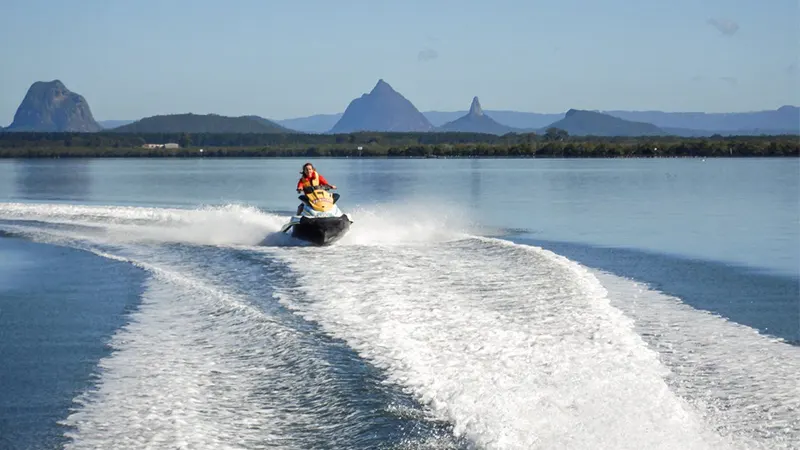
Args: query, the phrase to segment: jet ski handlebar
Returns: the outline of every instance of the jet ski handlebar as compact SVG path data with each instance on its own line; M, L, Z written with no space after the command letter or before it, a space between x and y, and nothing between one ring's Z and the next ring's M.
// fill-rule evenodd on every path
M321 185L311 187L313 186L304 187L303 190L304 193L310 193L317 189L322 189L328 191L333 190L332 186L326 185Z

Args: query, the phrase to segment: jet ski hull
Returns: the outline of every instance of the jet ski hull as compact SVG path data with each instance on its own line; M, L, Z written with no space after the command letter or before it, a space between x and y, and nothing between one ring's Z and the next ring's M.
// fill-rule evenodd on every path
M340 239L349 229L351 222L346 215L337 217L321 217L315 218L301 217L299 221L292 226L292 237L320 246L330 245Z

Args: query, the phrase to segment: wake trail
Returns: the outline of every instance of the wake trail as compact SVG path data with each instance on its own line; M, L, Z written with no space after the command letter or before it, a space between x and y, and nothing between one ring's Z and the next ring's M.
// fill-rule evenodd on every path
M307 244L279 231L291 217L244 205L207 206L193 209L49 204L0 203L0 219L11 223L26 222L34 229L44 224L80 228L79 234L112 244L140 243L155 244L178 243L193 245L250 246L307 246ZM464 213L440 208L435 211L424 205L406 206L402 208L382 206L355 208L346 212L354 222L349 231L337 245L405 245L463 238L482 230Z
M315 402L312 398L319 380L335 398L343 387L319 372L312 382L301 373L312 373L323 336L298 334L283 318L271 317L253 298L268 298L347 345L382 372L389 383L424 404L431 419L452 424L455 441L447 436L405 441L412 449L426 445L450 447L463 439L483 448L789 448L797 426L790 389L781 395L779 381L790 382L793 364L764 363L758 356L780 354L745 339L714 321L710 326L693 310L673 311L662 302L627 302L627 291L612 279L594 274L574 262L543 249L478 236L484 231L464 214L423 208L353 208L351 231L332 247L312 248L278 231L288 217L241 205L187 209L0 203L0 231L23 235L39 241L81 248L138 265L154 274L140 313L115 342L116 355L103 363L103 385L68 422L79 429L76 446L201 444L258 446L264 443L240 426L269 431L270 442L291 447L293 438L310 445L348 429L352 434L357 416L338 403ZM708 325L726 339L733 337L754 364L749 367L730 362L736 355L701 336ZM137 430L143 437L128 441L112 427ZM286 270L277 278L260 278L274 263ZM340 427L319 428L319 424L342 413ZM293 401L293 396L308 395L309 410ZM285 392L266 401L252 392ZM140 399L126 406L126 396L140 388ZM305 368L291 376L280 372L286 366ZM247 404L239 426L236 404ZM159 399L163 397L180 406L175 412ZM752 393L745 379L758 380ZM185 346L194 349L183 356L178 353ZM263 364L257 369L239 359ZM164 335L170 341L156 351ZM193 438L192 425L203 432ZM344 446L358 446L342 437ZM190 389L183 397L175 389ZM254 397L265 403L253 407Z
M687 400L703 413L704 419L718 432L748 444L748 448L787 449L800 448L800 385L797 381L797 375L800 371L800 347L786 344L783 340L761 335L757 330L728 320L714 314L692 308L678 298L648 289L645 285L604 272L597 272L596 276L612 291L611 303L635 320L635 329L652 348L659 352L659 357L670 370L667 381L673 391Z
M454 424L454 432L483 448L726 448L732 444L709 430L691 406L671 392L664 379L668 372L633 330L631 321L610 305L604 289L594 277L572 262L551 253L488 239L465 240L408 247L342 247L335 251L313 253L306 249L274 249L270 253L286 262L299 275L301 287L277 293L282 302L305 318L317 322L332 335L342 338L363 357L385 370L389 381L408 389L437 415Z
M117 333L110 344L115 353L100 362L96 388L76 398L77 409L61 423L69 428L70 448L140 448L153 445L201 448L258 448L266 445L287 448L313 448L330 444L342 448L374 448L375 438L382 437L406 448L459 448L445 428L431 421L399 397L363 375L357 359L342 354L329 361L324 356L341 353L336 344L276 313L257 299L270 297L270 290L261 287L283 283L282 274L260 274L267 263L254 266L235 247L263 239L262 233L276 229L282 217L239 207L205 210L168 210L128 208L69 207L53 209L1 205L0 228L43 242L82 249L106 258L128 262L152 273L138 310L131 315L131 322ZM258 228L257 240L241 234L241 224ZM219 227L210 239L199 231L211 223ZM363 399L356 395L366 389L373 394ZM198 230L198 236L186 235L186 230Z

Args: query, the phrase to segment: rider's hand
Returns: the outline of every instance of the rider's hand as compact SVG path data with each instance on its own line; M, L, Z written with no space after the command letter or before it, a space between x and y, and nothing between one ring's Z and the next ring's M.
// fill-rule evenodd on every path
M336 189L336 186L334 185L330 185L331 190L332 189Z

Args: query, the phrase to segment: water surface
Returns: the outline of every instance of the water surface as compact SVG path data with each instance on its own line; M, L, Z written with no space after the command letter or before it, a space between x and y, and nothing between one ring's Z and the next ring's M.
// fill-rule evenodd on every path
M91 160L0 160L0 321L5 321L0 376L11 388L0 400L0 441L13 446L66 444L70 448L187 447L294 448L792 448L800 438L800 388L795 381L800 362L798 161L794 159L520 160L320 159L312 162L341 192L341 207L355 219L350 233L332 248L310 248L276 233L298 204L294 188L304 159ZM45 395L49 401L23 415L16 405L34 404Z

